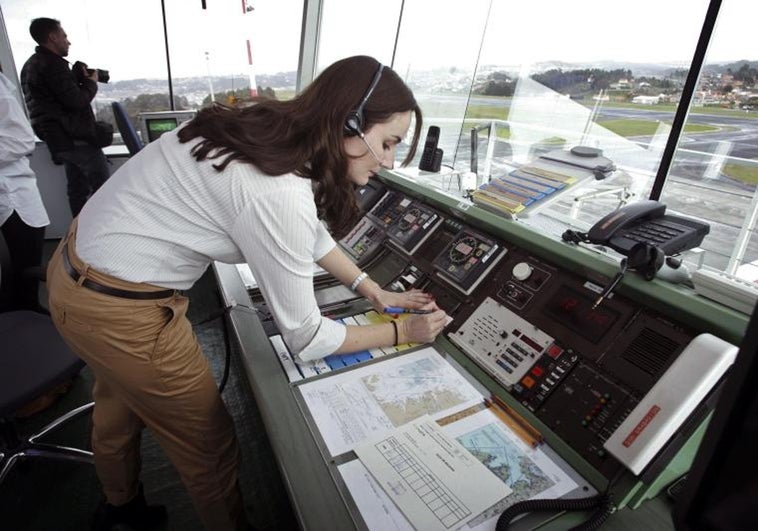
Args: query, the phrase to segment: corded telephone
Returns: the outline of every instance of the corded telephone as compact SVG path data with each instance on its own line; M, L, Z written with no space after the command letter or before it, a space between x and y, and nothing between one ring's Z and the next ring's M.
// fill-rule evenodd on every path
M609 214L596 223L587 234L588 240L593 243L605 244L628 257L634 246L640 243L651 245L661 250L665 255L670 256L698 246L709 232L709 225L692 219L665 214L666 206L660 202L649 200L643 200L628 205Z
M640 272L648 281L653 278L662 265L665 258L700 245L711 228L707 224L687 218L665 214L666 206L658 201L642 200L625 206L607 215L600 220L585 234L567 230L562 236L565 241L601 244L611 248L628 258L627 266Z

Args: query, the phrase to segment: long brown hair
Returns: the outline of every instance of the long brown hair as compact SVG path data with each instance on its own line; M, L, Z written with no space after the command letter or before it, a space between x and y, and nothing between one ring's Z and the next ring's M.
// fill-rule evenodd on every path
M289 101L261 100L253 106L238 109L222 105L215 105L204 109L177 134L182 143L198 137L203 139L191 151L196 160L222 159L213 167L222 172L230 162L236 160L253 164L265 174L275 176L292 173L312 180L319 217L324 220L336 238L344 236L357 220L358 210L354 194L354 187L347 177L349 156L343 146L345 119L358 106L380 65L375 59L365 56L354 56L334 63L321 73L300 95ZM401 165L406 166L414 158L422 126L421 111L411 91L394 71L385 67L378 83L363 109L364 133L375 124L388 121L394 113L410 111L415 112L415 127L410 149Z

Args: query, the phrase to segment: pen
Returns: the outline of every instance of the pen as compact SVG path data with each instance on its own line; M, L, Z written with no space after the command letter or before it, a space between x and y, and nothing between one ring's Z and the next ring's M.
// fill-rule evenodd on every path
M408 309L407 308L393 307L384 307L384 313L393 314L427 314L432 313L432 310Z

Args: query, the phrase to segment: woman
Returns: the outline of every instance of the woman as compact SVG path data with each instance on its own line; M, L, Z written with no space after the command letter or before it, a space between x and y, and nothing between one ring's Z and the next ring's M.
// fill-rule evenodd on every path
M51 311L60 333L95 373L93 428L93 446L98 474L104 487L110 516L134 503L138 519L147 514L139 485L139 436L142 426L150 427L179 472L207 529L236 529L245 525L237 481L238 452L233 427L185 315L188 300L174 291L190 288L212 261L248 262L290 351L301 360L407 342L430 342L443 328L446 316L425 293L415 291L399 294L385 291L364 274L339 250L325 226L338 238L357 220L354 186L365 184L381 166L391 167L396 146L405 137L414 114L416 123L407 163L413 158L421 129L421 112L412 94L395 72L366 56L344 59L327 68L299 97L285 102L266 100L244 110L218 106L202 110L190 123L147 146L123 166L87 203L48 267ZM321 316L313 294L312 275L314 262L381 308L391 306L435 310L395 324L345 326Z

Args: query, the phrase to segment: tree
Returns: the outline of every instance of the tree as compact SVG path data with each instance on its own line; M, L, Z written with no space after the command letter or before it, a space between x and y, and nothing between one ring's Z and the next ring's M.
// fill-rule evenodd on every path
M234 105L238 103L250 100L250 90L248 85L240 88L216 93L214 95L215 102L222 103L228 105ZM276 92L270 87L264 88L258 85L258 96L267 98L276 99ZM210 105L211 101L210 96L206 96L200 105L203 107Z
M132 123L138 123L138 116L140 112L153 111L162 111L170 109L168 93L156 93L154 94L140 94L135 99L127 98L121 103L125 108L126 112ZM174 108L177 110L186 110L192 108L185 96L180 96L174 95Z

